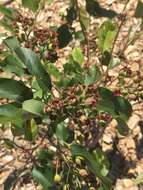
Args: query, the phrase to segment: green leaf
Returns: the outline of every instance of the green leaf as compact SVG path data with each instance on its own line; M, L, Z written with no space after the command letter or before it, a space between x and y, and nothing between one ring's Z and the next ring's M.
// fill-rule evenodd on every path
M118 58L113 58L110 60L109 67L108 65L109 69L112 69L121 64L121 60Z
M104 51L110 52L110 51L112 48L113 44L117 31L117 26L110 21L105 21L100 27L98 33L98 44L99 50L100 48L102 52L106 52Z
M112 91L108 89L103 87L99 87L98 90L99 93L102 99L101 102L100 101L98 105L97 103L97 109L100 110L105 111L106 113L106 111L111 114L112 114L113 117L118 116L122 117L122 119L126 120L130 119L129 118L132 114L132 107L130 103L125 98L121 96L115 96L113 92Z
M7 65L10 64L8 65L13 65L17 68L15 69L20 68L22 68L20 69L25 68L25 66L16 56L12 55L8 55L4 60L3 62Z
M17 48L15 51L19 59L25 64L28 69L29 73L30 73L34 76L35 76L37 80L40 87L44 90L51 90L52 84L51 85L51 80L49 75L46 71L42 64L41 63L39 58L34 52L29 49L23 48Z
M81 74L83 70L80 64L74 61L72 57L70 57L69 62L63 65L64 69L64 73L68 75L72 75L73 76L77 74Z
M33 95L33 99L42 99L43 97L43 92L38 83L37 80L33 80L35 81L32 81L32 88L34 91Z
M76 47L76 48L73 49L72 54L73 60L78 63L81 64L84 62L84 56L81 49Z
M53 160L53 158L55 154L55 152L51 150L43 148L41 148L37 153L38 160L48 162L46 161Z
M119 96L115 96L114 101L116 112L121 116L119 117L123 117L121 118L127 121L132 114L132 110L133 112L131 104L127 101L129 100L127 100L123 97Z
M1 19L0 20L0 25L8 31L13 32L14 32L14 28L12 26L12 20L9 18L5 16Z
M106 50L102 53L102 58L101 56L100 61L102 65L106 65L106 66L110 65L110 63L112 60L112 54Z
M52 64L48 64L47 66L47 70L49 74L54 76L56 79L60 79L62 74L60 72L57 67Z
M80 29L79 31L75 32L74 36L75 34L75 39L76 39L82 42L85 40L83 33Z
M98 91L102 99L105 100L106 99L107 100L111 100L111 102L114 97L114 93L110 90L106 88L102 87L98 87Z
M14 137L15 136L21 136L25 134L24 128L24 124L27 122L23 122L22 124L16 124L12 125L11 130L11 131ZM30 116L28 115L25 116L25 121L28 119L26 118ZM28 113L25 113L22 115L26 114Z
M116 116L115 107L112 101L108 100L101 100L96 106L97 111L107 112L111 114L112 116Z
M45 172L41 172L41 170L35 167L34 168L32 171L32 175L35 180L43 186L44 190L48 190L52 183L53 179L53 173L49 170L46 171L47 176L46 174L45 176Z
M79 156L83 157L86 161L89 168L93 174L95 174L101 181L106 188L106 190L110 190L111 186L111 182L110 179L102 175L101 168L100 164L98 162L92 154L83 147L79 145L75 144L74 144L72 145L71 146L71 151L73 156Z
M142 18L143 20L143 3L139 0L138 1L137 7L135 11L135 15L133 15L137 18Z
M89 67L88 72L85 76L85 81L83 82L87 85L90 85L95 83L96 81L97 80L98 80L101 74L100 70L96 65L92 65L94 66Z
M24 75L24 71L21 69L14 66L16 65L7 65L3 67L2 66L2 70L7 73L15 73L17 76L22 77Z
M24 75L24 69L22 68L26 67L21 63L19 59L13 55L8 55L4 60L0 62L0 66L1 66L3 71L6 72L10 73L14 73L18 76L20 77Z
M9 18L13 18L12 19L16 17L16 11L14 9L5 7L6 6L0 5L0 12Z
M85 9L80 9L80 18L81 24L85 27L83 28L88 29L90 25L90 19L88 14Z
M0 105L0 123L2 124L8 122L10 122L14 124L19 124L23 123L24 119L24 116L21 108L15 104L13 103L8 104Z
M95 158L95 161L96 159L99 164L100 164L101 172L103 176L107 176L107 175L109 171L109 163L107 158L100 148L96 148L93 152L93 154Z
M8 46L7 47L11 49L11 50L15 50L16 48L20 47L20 44L17 38L13 36L9 37L4 40L4 44Z
M126 136L128 134L129 130L128 126L124 120L122 118L118 117L117 116L116 120L118 123L117 127L118 131L121 135Z
M18 81L11 79L4 78L0 78L0 97L5 98L12 99L17 101L21 101L32 98L33 95L32 94L31 89L30 89L24 85L24 83L20 81Z
M59 123L56 128L56 133L55 133L58 138L62 141L66 141L67 140L69 136L69 132L67 128L68 127L66 127L64 122L60 123Z
M35 140L36 137L38 132L38 128L36 123L34 119L31 119L26 122L26 126L24 126L24 133L26 140L32 141Z
M38 116L42 116L44 112L44 103L40 101L33 99L29 99L31 100L24 101L22 105L23 110L24 110Z
M34 12L38 10L37 9L39 8L39 5L40 1L38 0L22 0L22 5L27 8L28 8Z
M139 173L137 177L136 178L135 180L134 178L134 182L136 185L143 184L143 172Z
M16 147L13 141L9 139L5 138L3 139L6 146L11 149L13 148L17 148Z

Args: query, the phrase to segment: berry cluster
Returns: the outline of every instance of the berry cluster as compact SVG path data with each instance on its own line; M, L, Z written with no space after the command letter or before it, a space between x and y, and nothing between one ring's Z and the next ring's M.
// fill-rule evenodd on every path
M25 30L25 32L29 30L29 27L33 25L34 21L34 18L30 17L29 15L29 18L26 14L26 16L21 15L21 13L18 13L18 14L14 22L15 26L17 23L21 23L21 25L24 32Z
M42 28L44 27L35 26L35 22L33 17L29 16L24 16L19 13L18 14L15 20L13 20L12 25L14 29L15 33L19 40L23 43L26 48L29 48L33 50L36 54L40 55L40 58L51 62L55 62L57 59L58 58L56 50L57 50L58 46L58 33L48 28Z
M31 40L34 45L36 48L33 50L37 53L41 53L41 50L43 54L45 59L48 60L52 61L50 62L54 62L56 61L58 57L56 51L56 50L58 47L58 40L57 36L58 36L56 32L51 30L47 28L35 28L33 34L33 35L30 40Z

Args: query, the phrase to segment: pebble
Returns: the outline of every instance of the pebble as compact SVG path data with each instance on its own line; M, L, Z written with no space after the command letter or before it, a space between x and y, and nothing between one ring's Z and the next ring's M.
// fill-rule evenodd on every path
M134 184L132 179L120 179L119 181L118 179L116 185L115 190L138 190L138 187L135 185Z
M112 140L111 136L105 134L103 137L103 141L108 144L111 144L113 140Z
M134 185L133 182L133 180L129 179L124 179L123 181L124 187L128 187L128 188Z
M137 115L135 114L131 116L128 122L128 125L131 130L135 128L137 126L140 119L141 118Z
M3 157L1 162L4 164L8 164L7 163L12 161L13 159L14 161L14 157L11 155L7 155Z

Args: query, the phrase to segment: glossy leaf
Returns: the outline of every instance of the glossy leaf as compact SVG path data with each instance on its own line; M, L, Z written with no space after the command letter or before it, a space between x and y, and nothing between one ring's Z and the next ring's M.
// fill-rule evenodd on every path
M106 100L111 100L112 101L114 97L114 93L110 90L106 88L102 87L98 87L98 91L102 99L104 100L108 99Z
M5 144L7 147L7 148L12 149L12 148L16 148L16 146L13 141L7 138L5 138L3 139Z
M15 104L13 103L8 104L0 105L0 123L2 124L8 122L10 122L14 124L19 124L23 123L24 119L24 116L21 108Z
M8 55L0 64L2 68L3 71L6 72L10 73L14 73L18 76L20 77L24 75L24 66L18 59L18 58L13 55Z
M119 96L115 96L114 101L116 111L120 116L121 117L125 120L128 120L131 115L132 115L132 110L133 112L131 104L128 102L129 101L124 98L125 97Z
M76 48L73 49L72 54L73 60L78 63L81 64L84 62L84 56L81 49L76 47Z
M100 70L96 65L92 65L94 66L89 67L88 72L85 76L85 81L84 81L86 85L94 84L96 81L97 80L98 80L101 74Z
M110 21L105 21L100 27L98 33L99 40L98 41L98 46L101 50L103 52L108 51L106 52L110 52L111 49L115 38L117 32L117 28L115 24L114 24Z
M24 101L22 105L23 110L24 110L38 116L42 116L44 111L44 103L40 101L32 99L29 100L25 101Z
M22 0L22 5L27 8L28 8L34 12L38 10L37 9L39 8L39 5L40 1L38 0Z
M73 156L80 156L84 158L87 162L87 164L92 173L95 174L101 181L105 186L107 190L110 190L111 186L111 182L110 179L102 175L101 170L100 164L95 159L93 155L83 147L79 145L74 144L72 145L71 146L71 151Z
M0 78L0 97L11 99L18 101L21 101L32 98L33 94L32 96L31 88L30 90L29 88L25 86L23 82L14 80L15 79Z
M109 49L109 51L105 50L106 51L102 52L102 58L101 56L100 61L102 65L106 65L106 66L110 65L110 63L112 60L112 55L110 51Z
M46 71L42 64L41 63L39 58L34 52L29 49L23 48L18 48L15 50L16 54L21 61L25 64L28 69L29 73L30 73L34 76L35 76L40 86L43 90L51 90L52 84L51 85L51 80L49 75Z
M83 32L79 30L80 31L75 32L74 36L75 34L75 39L80 40L82 42L83 42L85 38L84 37Z
M106 112L110 113L113 117L114 116L116 115L114 103L112 101L108 100L101 100L96 106L97 111Z
M80 16L81 24L85 27L83 28L88 29L90 24L90 19L88 13L87 14L86 10L82 9L80 9Z
M48 169L45 176L45 172L43 170L43 172L38 168L34 167L32 171L32 175L35 180L42 185L42 186L44 190L48 190L52 183L53 177L53 173L49 170Z
M25 118L25 122L24 122L21 124L16 124L12 125L11 130L11 131L14 137L15 136L21 136L25 134L24 128L24 124L25 124L27 119L29 119L27 118L31 116L27 115L26 114L28 113L25 113L26 117Z
M116 120L118 123L117 128L119 133L124 136L128 134L129 130L128 125L126 123L122 118L118 117L117 116Z
M0 20L0 25L6 30L12 32L14 32L14 28L12 26L12 20L9 18L5 16L1 19Z
M27 121L24 127L24 133L26 140L31 141L35 140L36 137L38 133L38 127L34 119L31 119Z
M110 61L110 63L108 67L111 69L112 69L121 64L121 60L118 58L112 58Z
M142 172L138 174L136 178L135 180L134 178L134 182L136 185L143 184L143 172Z
M128 100L127 101L124 97L120 96L115 96L113 92L112 91L108 89L103 87L99 87L98 90L99 93L102 99L101 104L102 105L103 101L105 106L107 103L107 108L106 110L110 111L110 107L113 111L114 109L114 115L117 115L121 117L125 120L128 120L129 118L132 114L132 107ZM111 102L111 106L108 106L108 104L110 104ZM114 104L114 108L113 110L113 106Z
M69 136L69 132L67 128L68 127L66 127L64 122L60 123L59 123L56 128L56 134L55 132L56 136L57 137L62 141L66 141L67 140Z
M62 75L56 66L52 64L48 64L47 66L47 70L49 74L55 77L56 79L60 79Z
M5 7L6 6L0 5L0 12L6 16L12 19L16 17L16 11L14 9Z
M143 20L143 2L140 1L142 0L138 0L138 2L137 7L135 11L135 15L133 15L137 18L142 18Z
M48 162L46 161L52 160L55 153L54 151L48 149L42 148L37 152L37 154L38 160Z
M12 36L10 37L9 37L4 40L4 44L8 45L6 46L8 47L12 50L14 50L19 47L20 47L20 44L16 37Z
M69 59L69 63L68 61L67 63L63 65L64 69L64 73L68 75L73 75L71 76L82 73L83 71L83 70L80 64L79 63L74 61L72 57Z

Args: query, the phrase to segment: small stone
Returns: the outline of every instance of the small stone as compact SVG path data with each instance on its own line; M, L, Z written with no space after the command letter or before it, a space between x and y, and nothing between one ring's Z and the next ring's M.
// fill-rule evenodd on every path
M128 122L128 125L130 129L132 129L136 127L140 119L141 118L137 115L135 114L131 116Z
M12 155L8 155L4 157L2 161L3 164L5 164L12 161L14 159Z
M124 187L130 187L134 185L132 180L130 179L124 179L123 181Z
M105 135L103 137L103 141L108 144L111 144L112 143L112 139L111 136Z

